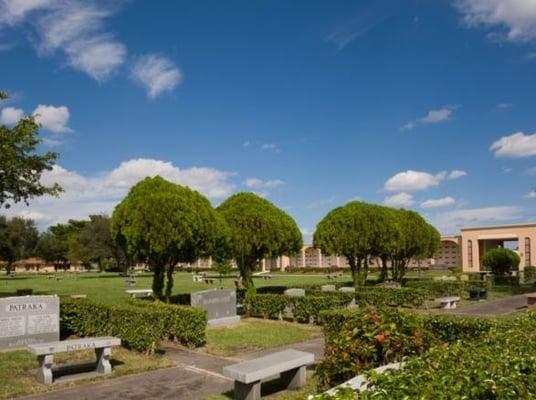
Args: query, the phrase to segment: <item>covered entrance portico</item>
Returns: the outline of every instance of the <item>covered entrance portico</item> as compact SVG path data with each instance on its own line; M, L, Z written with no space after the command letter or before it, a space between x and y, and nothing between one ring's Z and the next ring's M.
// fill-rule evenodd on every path
M464 272L479 272L482 266L481 261L483 256L488 250L499 247L505 247L510 248L518 253L520 257L519 271L523 271L526 266L536 265L536 249L534 249L536 241L536 224L520 224L518 225L508 225L484 227L474 227L461 229L462 233L462 266Z

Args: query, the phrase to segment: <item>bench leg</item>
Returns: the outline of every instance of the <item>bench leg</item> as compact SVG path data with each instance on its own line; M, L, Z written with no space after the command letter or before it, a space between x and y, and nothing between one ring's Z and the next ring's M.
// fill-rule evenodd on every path
M53 360L53 354L43 355L38 356L39 368L37 374L37 379L39 383L47 385L52 384L53 380L52 370Z
M281 373L281 379L287 389L298 389L304 387L306 383L306 365L298 368Z
M107 347L101 348L94 349L97 357L97 361L96 372L103 374L109 374L113 371L110 363L111 353L111 347Z
M235 400L261 400L261 382L257 381L249 384L245 384L239 381L235 381L234 386L234 396Z

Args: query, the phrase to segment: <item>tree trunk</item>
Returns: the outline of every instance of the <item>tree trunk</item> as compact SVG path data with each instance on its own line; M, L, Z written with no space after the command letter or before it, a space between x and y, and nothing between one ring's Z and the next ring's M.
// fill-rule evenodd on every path
M385 257L381 257L381 264L380 281L383 282L388 278L388 271L387 258Z
M153 264L154 273L153 278L153 285L152 283L153 294L156 299L162 300L163 298L164 279L165 267L162 263L158 262L158 263Z
M167 302L169 302L172 294L172 292L174 281L173 274L174 270L174 266L171 262L167 270L167 278L165 290L165 297Z
M13 262L12 261L8 261L6 265L6 275L10 275L12 266L13 266Z

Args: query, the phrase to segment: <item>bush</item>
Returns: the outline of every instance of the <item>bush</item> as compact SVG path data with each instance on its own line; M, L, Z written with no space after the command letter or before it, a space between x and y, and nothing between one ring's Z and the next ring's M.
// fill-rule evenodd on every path
M524 268L524 278L525 282L532 282L536 281L536 267L532 266L528 266Z
M486 335L479 335L470 340L446 346L434 347L420 357L411 357L402 369L383 374L377 374L370 377L369 389L359 394L359 400L376 399L466 399L470 400L491 399L531 399L536 397L536 335L534 314L529 314L512 321L501 322Z
M123 346L134 350L150 353L155 351L161 339L171 337L186 345L200 345L205 341L206 314L203 310L192 308L146 302L113 305L84 300L62 299L60 310L62 335L73 334L79 336L116 336L121 338Z
M518 254L512 250L504 248L496 248L487 251L482 258L482 265L491 269L492 272L497 276L504 276L510 273L511 271L516 270L520 262L520 258Z
M427 339L424 335L422 322L417 315L399 309L377 309L368 308L349 311L350 310L322 313L322 319L324 324L325 342L325 355L316 370L320 386L324 388L333 386L353 377L362 372L392 362L400 361L404 356L422 353L427 347Z
M160 302L134 301L133 305L150 308L153 313L155 319L163 323L163 338L169 339L179 342L184 345L197 347L202 346L205 342L205 333L207 322L207 316L205 310L188 306L174 305Z
M325 338L325 356L317 370L321 387L325 388L342 382L364 371L392 362L399 361L402 357L421 353L433 346L484 337L497 326L496 320L480 318L463 318L458 316L418 314L403 310L390 308L377 309L365 308L366 309L330 311L321 314Z

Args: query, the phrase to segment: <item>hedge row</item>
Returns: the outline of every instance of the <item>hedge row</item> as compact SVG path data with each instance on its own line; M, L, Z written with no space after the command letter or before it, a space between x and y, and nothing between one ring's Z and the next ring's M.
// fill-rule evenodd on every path
M456 281L434 280L427 279L425 280L407 280L405 288L415 288L427 291L430 298L434 298L448 296L461 296L465 292L466 288L464 282L460 281Z
M316 371L322 388L328 388L349 379L362 372L392 362L400 361L403 357L420 354L435 345L451 343L470 338L486 336L496 325L493 320L441 315L418 314L395 308L376 309L372 308L365 309L323 312L320 316L323 322L325 339L325 356Z
M166 338L175 339L187 346L201 346L205 340L206 314L204 310L186 307L145 302L136 302L114 305L84 300L76 300L64 299L61 303L61 325L63 335L73 334L79 336L116 336L121 338L124 346L139 351L151 353L155 351L161 339Z
M383 288L376 287L368 289L364 289L355 293L310 291L308 295L301 297L286 296L278 294L256 294L246 305L246 311L250 316L274 319L282 318L286 310L290 310L294 320L305 323L314 322L322 324L320 315L321 311L345 308L354 300L354 304L360 307L372 306L383 307L419 307L425 302L427 293L423 290L404 288Z
M512 323L499 323L488 335L478 336L469 341L455 343L449 346L435 347L419 357L410 357L402 369L370 377L369 390L359 394L359 399L458 399L501 399L508 400L536 398L536 314L531 313L518 318Z

